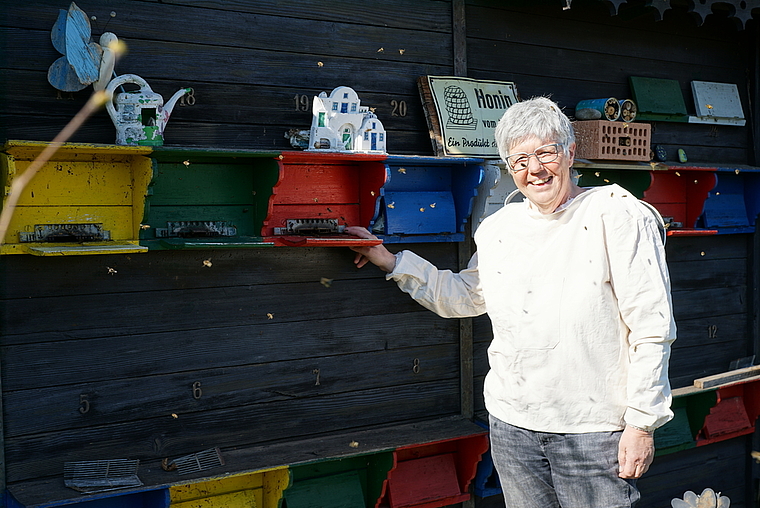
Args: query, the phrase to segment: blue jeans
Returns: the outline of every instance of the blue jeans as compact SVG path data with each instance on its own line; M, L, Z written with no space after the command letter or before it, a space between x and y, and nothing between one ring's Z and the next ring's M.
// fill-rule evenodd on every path
M618 444L623 431L567 434L536 432L515 427L491 416L490 425L491 454L500 480L507 508L632 508L640 496L634 480L626 480L618 477Z

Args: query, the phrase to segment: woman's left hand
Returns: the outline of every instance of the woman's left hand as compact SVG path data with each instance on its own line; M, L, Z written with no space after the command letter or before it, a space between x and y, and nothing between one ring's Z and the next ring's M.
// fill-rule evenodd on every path
M626 426L620 439L618 455L619 467L619 477L627 479L636 479L641 477L648 469L653 460L655 452L653 434L627 426Z

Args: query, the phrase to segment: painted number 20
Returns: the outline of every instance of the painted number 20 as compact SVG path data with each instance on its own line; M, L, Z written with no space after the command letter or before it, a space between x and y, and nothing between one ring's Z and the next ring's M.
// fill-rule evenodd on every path
M394 116L405 117L407 114L407 103L403 100L398 101L394 99L395 100L391 100L392 111L391 115Z

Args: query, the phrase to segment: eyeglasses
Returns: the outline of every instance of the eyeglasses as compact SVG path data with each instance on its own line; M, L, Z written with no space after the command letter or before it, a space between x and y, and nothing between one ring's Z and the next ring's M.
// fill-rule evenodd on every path
M540 165L544 165L556 161L559 157L563 145L559 143L554 143L538 147L533 153L517 153L509 155L506 159L508 166L513 173L517 173L528 168L529 164L529 160L531 156L535 156Z

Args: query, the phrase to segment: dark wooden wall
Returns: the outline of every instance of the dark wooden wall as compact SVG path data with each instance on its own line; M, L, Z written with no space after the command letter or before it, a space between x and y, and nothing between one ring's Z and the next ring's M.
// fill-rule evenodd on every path
M347 248L253 250L158 252L129 256L87 256L58 259L6 256L0 257L0 346L8 481L15 482L59 474L63 460L127 456L153 461L206 447L269 444L305 436L460 413L459 323L423 311L372 268L355 271ZM720 8L698 28L683 2L660 22L642 0L623 5L619 16L610 17L609 1L573 0L572 9L563 12L560 0L467 0L464 7L466 55L455 55L452 1L391 0L378 2L291 0L78 0L78 4L93 20L93 35L112 30L127 43L129 52L116 65L117 74L137 73L166 98L182 87L194 87L195 105L176 107L165 133L167 145L259 149L291 149L283 134L290 128L309 128L312 96L340 85L353 86L365 106L373 107L388 131L390 153L429 155L432 151L416 85L418 75L452 75L456 56L472 78L515 81L523 98L549 94L572 115L578 100L600 97L630 98L629 75L678 79L691 111L690 80L738 83L745 113L749 113L758 38L754 20L741 32ZM673 386L687 386L693 378L726 370L730 361L754 352L756 301L752 301L757 259L752 235L723 235L710 238L671 238L667 246L679 335L672 362ZM47 68L59 57L49 40L58 9L67 9L69 0L9 1L0 4L0 139L51 140L88 98L89 90L60 96L46 81ZM704 482L732 494L732 506L748 505L739 493L748 483L747 440L743 438L659 459L643 485L645 506L661 506L688 488L701 491ZM656 122L652 141L665 147L673 161L677 148L684 148L692 162L744 164L754 162L752 128ZM486 316L474 320L475 413L483 415L482 387L490 329ZM112 144L116 134L108 116L101 110L71 140ZM410 246L445 268L459 265L455 244ZM193 398L194 382L201 382L201 399ZM420 358L420 373L412 372L412 360ZM334 280L329 288L319 283L322 277Z
M360 7L350 1L315 2L310 0L279 1L137 0L79 0L76 5L98 20L91 23L96 38L107 28L126 42L129 51L116 65L117 74L134 73L146 79L152 89L167 99L179 88L190 86L195 90L195 105L175 108L165 134L166 144L265 149L293 149L283 135L289 128L310 128L312 96L345 84L357 90L363 105L374 108L389 134L388 150L393 153L433 154L415 80L420 75L448 75L452 74L451 3L444 1L417 2L405 0L368 2ZM30 2L11 2L3 4L0 34L7 48L0 57L3 76L0 95L10 98L0 115L0 138L50 141L86 100L92 89L59 96L46 80L48 67L60 56L50 43L50 31L60 8L68 9L69 1L45 0ZM73 141L113 143L116 135L107 113L102 111L74 136Z
M346 83L356 89L364 105L373 107L389 132L390 153L432 154L415 80L420 75L453 74L452 2L395 0L362 4L340 0L315 4L312 0L219 2L204 0L81 0L78 5L97 20L92 22L94 37L106 30L115 32L128 45L128 52L116 65L117 74L137 73L166 99L182 86L195 89L195 106L176 107L166 132L166 144L271 149L290 149L284 134L289 128L309 128L312 96ZM634 2L622 6L620 15L610 18L610 3L599 0L576 0L571 10L563 11L558 0L500 2L476 0L466 3L466 58L468 77L515 81L523 98L549 94L572 114L578 100L600 97L629 98L628 76L664 77L680 81L688 109L693 112L690 80L738 83L745 113L749 113L750 65L757 42L754 19L741 32L719 9L698 28L686 8L667 10L664 20L655 22L654 10ZM51 140L87 99L90 90L60 94L46 82L47 67L60 56L50 42L50 31L60 8L67 8L67 2L40 0L33 2L6 2L0 12L0 38L2 42L0 95L6 99L0 117L0 139ZM749 128L662 123L656 123L653 141L666 147L673 161L678 147L684 148L693 162L745 163L752 158ZM110 143L115 138L112 124L103 110L73 137L74 141Z
M458 322L438 319L405 296L376 270L354 268L352 253L343 248L272 248L247 250L160 252L133 255L81 256L41 259L30 256L0 257L0 302L2 375L7 478L10 483L60 474L63 461L126 457L156 462L212 447L243 448L380 426L456 415L460 413ZM417 249L443 266L456 267L456 244Z
M664 20L655 23L654 8L622 5L619 16L609 17L610 4L602 1L573 2L571 10L563 11L552 2L508 2L506 8L503 2L476 0L467 9L468 76L473 78L515 81L523 99L538 95L549 95L572 115L579 100L603 97L632 98L628 83L629 76L638 76L675 79L680 83L688 111L695 114L690 83L693 79L738 84L745 115L750 112L747 77L753 40L750 31L738 32L730 20L715 14L698 28L685 9L667 11ZM668 151L669 159L675 161L677 148L684 148L692 161L730 163L746 163L751 154L747 151L750 128L656 122L652 143L663 145Z

